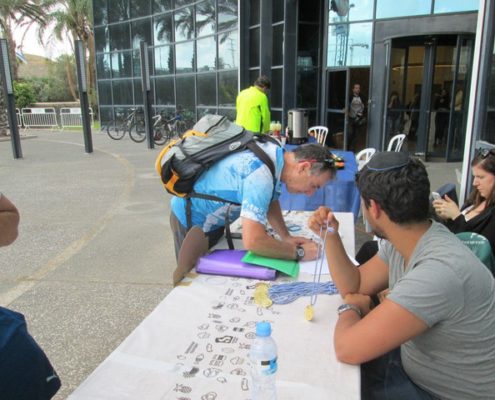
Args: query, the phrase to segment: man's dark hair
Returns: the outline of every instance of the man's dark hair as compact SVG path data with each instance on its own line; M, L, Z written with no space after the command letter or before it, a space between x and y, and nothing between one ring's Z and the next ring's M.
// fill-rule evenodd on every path
M430 184L425 167L421 161L401 153L402 160L394 165L386 162L394 157L393 152L376 153L367 165L362 169L357 178L357 184L362 198L366 207L370 206L370 200L374 200L385 212L392 222L405 225L425 221L429 216L429 204Z
M311 144L305 144L297 147L292 151L296 161L309 161L312 163L311 172L312 175L316 175L327 172L330 172L332 179L336 174L337 168L331 154L326 147L319 144L309 143Z
M259 87L264 88L270 89L271 85L271 83L267 76L263 75L262 75L258 77L254 83L254 85Z

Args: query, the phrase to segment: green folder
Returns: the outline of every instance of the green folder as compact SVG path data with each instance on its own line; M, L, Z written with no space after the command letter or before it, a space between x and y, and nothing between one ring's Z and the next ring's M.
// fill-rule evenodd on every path
M243 258L242 257L242 262L258 265L266 267L271 268L284 273L292 277L297 277L299 272L299 263L294 260L286 260L266 257L258 255L250 251L249 250Z

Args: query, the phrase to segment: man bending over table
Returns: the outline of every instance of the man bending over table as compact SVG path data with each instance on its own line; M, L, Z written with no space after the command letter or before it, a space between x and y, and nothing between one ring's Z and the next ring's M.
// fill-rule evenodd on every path
M493 399L495 389L495 281L490 272L467 247L442 225L428 218L430 185L424 164L402 152L382 152L375 155L359 174L358 181L363 213L375 234L384 240L377 255L358 268L348 258L338 234L338 223L330 210L321 206L310 219L309 224L313 232L319 232L322 225L334 228L328 232L325 247L331 275L345 302L338 310L339 315L334 334L335 351L339 360L351 364L362 364L362 399ZM391 292L382 303L371 310L370 297L388 287Z
M309 196L335 176L336 170L334 160L326 148L318 144L308 144L300 146L289 152L274 143L257 143L272 160L275 167L275 178L271 173L267 165L249 150L233 154L217 162L198 179L194 186L194 192L211 195L242 204L238 206L222 202L196 198L191 198L191 226L200 226L208 238L210 247L214 246L223 235L225 224L225 215L229 212L229 220L233 221L240 216L242 220L242 236L244 248L263 256L284 259L311 260L316 258L317 248L316 243L303 237L291 236L285 224L278 199L280 195L282 182L286 184L288 193L303 193ZM186 199L173 197L171 201L171 211L170 222L174 237L176 258L187 232ZM282 239L278 240L268 234L266 230L267 220Z

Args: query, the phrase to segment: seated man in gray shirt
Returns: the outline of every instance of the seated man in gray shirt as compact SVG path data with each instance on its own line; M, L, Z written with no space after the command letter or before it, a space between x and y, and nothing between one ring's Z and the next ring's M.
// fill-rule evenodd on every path
M309 220L312 231L319 233L321 227L330 227L326 238L325 249L331 275L344 300L334 332L334 344L337 357L340 361L352 364L362 364L362 399L486 399L495 397L495 280L487 268L444 226L428 219L430 185L424 164L402 152L382 152L375 155L360 173L358 180L363 212L375 234L384 240L378 254L358 268L348 259L338 233L338 223L330 209L321 206ZM370 297L388 287L391 292L382 303L372 309Z

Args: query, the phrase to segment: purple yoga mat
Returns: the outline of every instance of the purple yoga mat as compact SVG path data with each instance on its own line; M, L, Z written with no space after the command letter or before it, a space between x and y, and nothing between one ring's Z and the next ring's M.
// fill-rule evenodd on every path
M241 261L246 253L246 250L215 250L207 255L199 258L196 267L196 271L200 273L231 276L235 276L267 280L273 280L276 276L276 270L245 263Z

